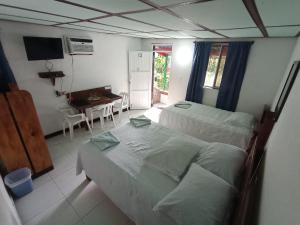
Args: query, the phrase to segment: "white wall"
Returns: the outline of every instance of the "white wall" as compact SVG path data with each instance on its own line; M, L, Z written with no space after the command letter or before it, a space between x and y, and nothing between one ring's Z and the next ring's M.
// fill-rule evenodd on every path
M74 77L73 90L80 90L108 85L112 85L113 92L128 91L128 50L141 50L141 39L123 37L115 35L110 35L81 31L21 23L0 21L1 36L1 40L3 47L18 84L21 89L27 90L32 94L40 119L41 124L45 134L48 134L62 129L60 119L60 115L55 108L59 103L65 101L64 97L56 97L54 93L54 89L60 90L60 82L58 78L54 88L48 79L42 79L38 77L38 72L48 71L44 67L45 61L28 61L26 55L22 36L28 35L31 36L57 37L62 37L66 35L83 36L93 37L95 52L93 56L74 56ZM72 65L70 55L65 54L63 59L55 60L51 60L54 65L54 70L61 70L67 75L63 80L63 90L69 91L72 78Z
M300 224L300 155L300 118L299 120L300 110L299 100L300 98L300 72L298 75L278 121L275 126L268 142L264 173L261 200L259 216L259 225L284 225L282 224L296 225ZM300 60L300 39L299 37L283 80L281 86L282 87L292 64L296 60ZM278 92L277 97L281 93L281 87ZM278 98L276 97L274 101L275 106Z
M259 117L263 109L264 104L268 104L271 105L283 75L296 40L295 38L281 38L279 39L255 39L249 56L247 68L237 108L237 110L251 113ZM168 43L173 45L173 55L169 94L169 101L172 103L184 99L192 65L192 56L194 47L193 40L180 40L176 39L168 40L165 39L159 40L144 39L143 42L143 50L152 50L152 43ZM215 106L218 93L218 90L206 89L204 91L203 103L209 105Z

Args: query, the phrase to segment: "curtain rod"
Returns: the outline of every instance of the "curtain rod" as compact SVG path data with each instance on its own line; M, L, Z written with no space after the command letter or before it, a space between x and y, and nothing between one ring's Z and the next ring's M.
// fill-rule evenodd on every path
M195 41L192 43L203 42L207 42L220 43L229 43L229 40L228 42L220 41Z
M220 41L222 42L218 41L211 41L210 42L215 43L224 44L228 44L232 42L248 42L252 44L255 42L253 41L227 41L229 42ZM210 41L194 41L193 43L202 42L208 42Z

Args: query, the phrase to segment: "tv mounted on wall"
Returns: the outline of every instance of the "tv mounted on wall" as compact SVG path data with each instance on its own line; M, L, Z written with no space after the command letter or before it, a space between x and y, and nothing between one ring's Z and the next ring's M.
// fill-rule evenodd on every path
M37 37L24 36L23 38L25 46L27 57L29 61L34 60L45 60L56 59L60 59L64 58L62 43L62 39L60 38Z
M281 113L286 101L293 86L293 84L296 78L300 68L300 61L295 61L292 66L289 73L285 83L278 101L275 110L275 120L277 121Z

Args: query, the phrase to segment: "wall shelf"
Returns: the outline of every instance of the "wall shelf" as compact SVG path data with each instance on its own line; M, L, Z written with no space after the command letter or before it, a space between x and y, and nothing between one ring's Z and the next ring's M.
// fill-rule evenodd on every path
M46 78L51 80L53 86L55 86L55 79L58 78L64 77L66 75L61 71L54 71L50 72L42 72L38 73L39 77L42 78Z

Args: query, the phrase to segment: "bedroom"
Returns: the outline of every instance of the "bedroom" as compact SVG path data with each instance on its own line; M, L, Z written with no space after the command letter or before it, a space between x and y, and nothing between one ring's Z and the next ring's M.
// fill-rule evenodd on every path
M244 150L239 157L245 159L239 167L251 164L251 154L257 154L260 164L255 159L251 179L247 175L248 167L244 168L238 191L238 202L232 216L232 224L298 224L300 203L298 196L299 122L299 81L298 74L300 55L300 23L298 14L300 5L296 0L283 1L251 0L197 0L101 0L97 1L63 0L40 1L0 0L0 36L1 118L0 161L2 177L15 170L26 167L30 168L33 180L33 191L18 199L0 179L0 202L0 224L68 224L72 225L109 224L165 224L221 224L225 221L224 216L221 220L197 216L211 204L215 214L222 205L213 191L205 190L213 195L210 202L197 194L191 195L200 201L193 203L198 211L185 212L192 206L175 205L173 209L182 212L182 216L177 217L165 208L169 196L177 198L176 191L186 191L184 186L195 170L203 176L209 171L210 177L221 179L231 188L237 184L225 177L224 172L232 168L226 158L215 164L218 176L203 164L204 149L211 149L216 153L220 147L232 151L237 148ZM170 168L144 170L143 163L149 165L154 152L167 152L167 148L174 151L172 157L180 157L172 171L178 172L185 158L187 161L179 175L156 172ZM31 57L30 44L37 46L35 38L45 38L60 43L59 56L48 57L45 44L34 48L42 59L33 61ZM93 52L73 54L68 46L77 40L86 40L86 47L92 41ZM154 91L154 79L159 81L160 77L167 78L168 85L159 90L160 103L153 105ZM155 54L170 58L162 63L163 71L155 78ZM101 152L103 134L111 135L115 146ZM242 51L244 58L240 56L234 59L233 48L242 43L246 44L249 51ZM213 80L222 79L218 87L206 81L207 68L213 68ZM70 109L78 115L76 125L65 119L65 109ZM253 193L246 188L254 174L259 177ZM196 162L192 151L196 144L202 151ZM228 45L227 51L212 51L217 44ZM255 196L253 204L246 204L244 200L250 194ZM220 59L224 54L228 63L221 66ZM181 156L180 145L186 148L185 157ZM140 180L144 176L151 182L144 188L144 180ZM85 143L97 139L100 146ZM152 178L161 184L161 188L155 188ZM212 160L221 160L222 155L218 154ZM251 220L242 221L245 216L250 216ZM223 93L235 81L229 92ZM63 135L63 122L66 129L66 136ZM142 155L148 149L149 157ZM84 96L89 103L81 102ZM199 189L207 187L198 183ZM138 117L144 114L150 118ZM154 46L162 46L159 51ZM68 38L76 39L72 43ZM113 109L108 105L114 103ZM257 210L250 209L254 205Z

